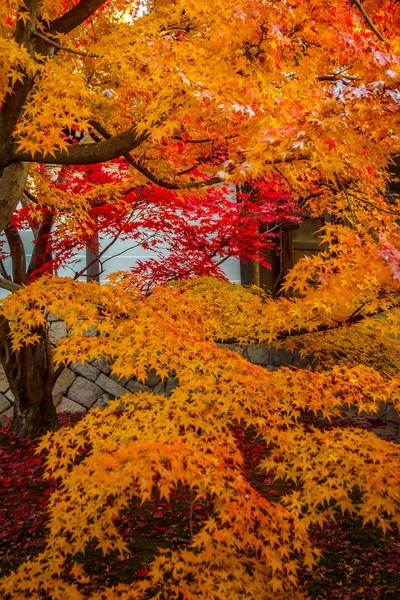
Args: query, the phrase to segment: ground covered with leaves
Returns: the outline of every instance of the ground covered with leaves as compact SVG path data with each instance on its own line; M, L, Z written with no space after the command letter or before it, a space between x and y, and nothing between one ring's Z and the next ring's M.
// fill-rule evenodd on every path
M300 575L301 591L307 591L312 599L351 600L373 599L394 600L400 598L400 538L393 530L385 535L370 526L363 528L360 520L346 516L338 516L337 522L328 524L323 530L317 527L311 531L314 542L323 553L321 560L312 573L304 571ZM149 564L159 548L177 548L190 544L190 540L209 510L206 502L193 504L189 490L183 488L176 491L169 504L155 496L143 506L133 503L119 520L119 526L130 551L130 557L122 560L117 555L104 557L94 544L80 560L91 579L85 590L88 595L100 587L121 582L130 582L147 574ZM43 481L44 458L34 454L35 442L15 439L8 424L0 430L0 577L7 574L23 562L27 561L44 548L46 538L47 504L49 494L55 489L56 481ZM276 482L255 468L266 451L264 445L243 429L237 428L236 439L245 458L248 477L256 488L272 501L278 501L291 485ZM74 415L62 415L62 426L73 426Z

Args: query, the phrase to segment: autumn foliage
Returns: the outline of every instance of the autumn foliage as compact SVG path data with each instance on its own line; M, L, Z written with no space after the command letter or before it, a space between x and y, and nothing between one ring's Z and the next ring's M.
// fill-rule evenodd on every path
M233 257L243 261L259 260L261 264L269 266L265 256L266 249L278 247L280 223L299 223L304 211L292 195L288 184L278 175L271 181L259 180L238 193L232 184L207 187L196 194L192 191L168 190L154 184L136 187L127 160L118 160L90 166L47 170L40 166L31 176L30 187L36 201L28 203L14 211L10 225L19 232L37 228L38 234L34 243L36 254L29 268L27 281L31 282L42 275L56 272L61 267L69 265L76 278L86 274L88 267L79 268L75 266L77 254L89 245L96 252L101 278L113 252L114 242L121 241L131 250L139 247L145 250L153 250L154 258L138 261L133 271L144 278L147 286L174 279L208 275L224 276L220 267L227 258ZM3 250L3 257L12 256L12 248Z
M307 425L302 417L310 412L328 419L338 416L346 403L375 414L381 402L389 401L398 407L398 375L389 381L368 366L358 365L319 371L281 369L273 374L216 345L214 339L254 340L256 325L258 341L282 336L288 329L296 332L298 300L268 301L253 293L209 278L156 287L148 297L135 291L134 280L125 278L103 286L42 279L20 293L19 307L13 314L15 344L26 343L32 323L18 318L34 294L39 307L55 308L74 333L60 342L55 360L76 360L97 355L100 342L103 355L114 360L115 374L143 379L152 367L164 378L173 371L180 384L169 397L141 393L123 397L123 410L114 402L107 410L94 410L77 425L42 439L41 448L46 448L48 473L60 478L62 483L51 499L50 535L47 550L1 583L13 598L47 589L54 598L80 598L79 583L86 580L77 565L72 571L76 584L59 577L66 559L80 552L94 537L104 551L126 550L113 522L132 497L147 502L155 489L166 500L179 484L192 488L195 500L205 498L213 504L213 512L186 550L162 552L154 561L148 577L131 586L103 592L121 598L222 596L241 597L244 583L247 597L293 597L296 589L296 573L302 563L312 567L319 554L308 541L307 526L334 518L337 510L352 512L385 529L398 524L398 453L395 444L378 439L372 432L352 430L321 431ZM278 504L265 500L246 479L233 428L237 423L253 429L270 451L258 466L274 477L293 482L296 487ZM86 338L87 318L99 328L99 338ZM314 329L329 324L322 311ZM354 503L354 488L359 489L364 502ZM389 268L382 264L382 272L389 275ZM384 277L381 284L393 285ZM40 309L33 318L40 320ZM108 597L99 593L92 598ZM70 300L65 303L66 289Z
M399 149L399 5L385 0L316 2L243 0L233 2L157 1L148 15L140 17L137 2L84 0L59 3L11 0L0 7L1 42L6 60L0 72L2 91L0 165L2 169L0 219L4 227L39 226L52 220L51 257L45 251L23 280L1 283L14 291L1 305L3 336L2 362L15 365L31 349L39 350L49 311L64 320L71 335L58 343L47 369L101 355L113 362L114 375L144 380L152 368L166 382L171 375L179 382L170 394L156 396L145 391L122 397L104 410L93 410L74 427L46 435L39 444L47 460L47 474L60 482L50 501L49 537L45 550L0 582L6 598L82 599L86 576L77 559L94 539L104 552L127 550L114 522L133 498L144 503L155 493L166 500L181 486L196 500L208 500L210 511L186 548L158 552L146 576L131 584L99 590L90 599L301 599L296 576L301 565L312 568L320 556L309 537L309 527L333 521L339 512L357 515L385 531L399 526L399 447L365 430L316 428L308 418L338 419L347 406L378 415L381 403L392 404L399 413L399 201L389 190L390 171ZM325 218L320 253L300 260L287 276L278 300L258 289L244 289L213 277L188 278L187 274L219 275L213 260L229 255L260 261L271 240L261 232L284 220L297 221L302 213ZM104 286L48 274L95 232L124 236L144 245L142 224L160 241L171 234L173 257L130 273L115 273ZM261 495L247 478L235 432L238 425L253 433L266 448L258 467L271 478L292 484L278 504ZM309 369L282 368L273 373L247 362L240 354L240 344L274 344L310 357ZM56 180L50 182L41 166L26 181L25 162L62 165ZM89 132L89 143L69 144L64 130ZM239 205L226 198L221 183L242 187ZM34 200L18 212L12 202L25 189ZM116 172L98 165L119 158ZM92 338L84 334L94 325L98 333ZM19 171L18 186L9 182Z

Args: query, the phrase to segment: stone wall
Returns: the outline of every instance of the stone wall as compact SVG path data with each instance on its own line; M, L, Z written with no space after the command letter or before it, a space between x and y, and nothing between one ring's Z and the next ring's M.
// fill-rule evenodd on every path
M58 412L76 413L85 412L94 407L105 407L110 400L121 396L128 392L149 391L156 393L169 395L178 383L176 379L170 378L163 383L154 371L150 372L144 384L138 382L135 378L121 379L112 374L110 365L102 356L90 362L77 363L64 369L53 390L53 399ZM227 345L221 344L221 346L237 352L250 362L261 366L271 371L276 371L280 366L306 367L309 361L301 359L299 355L282 349L277 349L263 345ZM379 413L382 420L375 424L376 416L362 414L358 415L356 410L347 410L347 416L354 424L359 418L363 423L366 418L371 421L370 425L377 434L386 439L395 440L400 443L400 418L392 407L382 404ZM14 398L3 370L0 365L0 426L4 416L12 418ZM50 340L53 345L62 337L67 334L65 324L53 318L49 323ZM96 335L95 328L87 335Z
M53 390L53 398L58 412L84 412L94 407L107 405L108 401L129 392L134 393L138 391L150 391L161 394L170 394L173 388L177 385L177 381L171 378L164 382L153 372L150 371L144 385L133 378L122 380L112 374L110 366L104 358L101 357L90 362L78 363L64 369ZM306 362L297 355L281 349L277 350L263 345L255 346L220 345L236 351L253 364L261 365L271 371L275 370L280 366L292 365L298 367L305 366ZM12 416L14 398L3 370L0 365L0 416ZM51 319L49 325L50 342L54 344L67 333L64 323L55 319ZM91 334L96 335L95 330Z

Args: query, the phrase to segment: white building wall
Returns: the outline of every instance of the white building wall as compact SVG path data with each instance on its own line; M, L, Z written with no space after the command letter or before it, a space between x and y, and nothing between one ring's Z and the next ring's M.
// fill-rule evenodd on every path
M128 249L133 244L128 241L123 241L117 240L108 253L104 254L102 258L104 265L104 271L101 275L101 281L104 282L107 276L115 271L124 270L129 270L140 260L148 259L157 256L150 250L145 250L141 247L137 247L131 250ZM240 283L240 262L235 258L228 258L221 266L221 268L229 280L234 283ZM59 276L74 277L76 273L83 269L86 264L86 255L85 251L81 251L76 256L76 262L68 266L59 269L57 273ZM31 258L33 235L28 231L22 231L21 236L26 251L27 265ZM11 264L11 259L8 259L3 262L8 275L12 273ZM5 296L8 292L0 287L0 298ZM3 248L8 249L6 240ZM5 239L2 235L0 239ZM85 280L85 277L80 278Z

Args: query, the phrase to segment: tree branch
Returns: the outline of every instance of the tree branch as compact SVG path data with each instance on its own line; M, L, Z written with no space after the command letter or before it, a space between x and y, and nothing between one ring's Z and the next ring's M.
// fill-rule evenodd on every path
M21 163L17 162L5 168L2 176L0 179L0 230L4 229L9 221L15 209L22 198L28 175L30 165L27 163Z
M339 190L343 192L346 198L347 203L353 220L353 223L354 227L357 227L358 220L354 212L353 207L346 189L338 174L334 172L334 176Z
M387 44L389 43L378 30L372 21L359 0L350 0L351 4L353 4L357 7L361 14L364 20L379 39L381 41Z
M122 227L119 232L115 236L90 262L85 265L85 267L75 274L74 279L75 280L82 276L89 268L91 266L97 262L117 241L123 232ZM133 206L129 217L127 221L128 223L132 218L134 213L143 193L144 188L141 189L135 201Z
M150 134L147 132L141 134L137 134L135 126L125 131L112 137L105 141L89 144L73 145L62 151L56 151L52 154L48 153L36 152L32 153L25 151L17 150L17 144L14 144L14 151L9 164L22 161L29 162L36 162L48 164L71 165L85 165L94 164L111 160L133 150L145 141Z
M36 242L33 249L30 263L27 271L28 277L36 270L43 267L51 259L51 255L49 245L49 235L50 235L53 223L53 215L49 213L44 216L44 217L38 229Z
M211 138L199 139L198 140L194 139L184 139L178 136L173 136L172 140L173 139L180 141L184 142L182 143L198 144L202 144L209 143L215 141Z
M395 215L396 216L400 216L400 212L388 209L383 208L377 205L372 202L361 197L347 190L347 195L354 198L355 199L360 202L371 206L377 210L377 211L382 212L389 214ZM322 183L323 186L326 187L332 191L336 191L333 187L328 184Z
M22 289L23 286L17 284L12 281L2 278L0 278L0 288L2 288L12 292Z
M26 259L25 250L19 231L9 222L4 229L5 234L9 245L12 262L12 276L13 282L20 285L26 283Z
M44 41L48 44L60 50L66 51L66 52L74 54L81 56L85 58L90 57L95 57L95 55L82 52L61 45L49 38L35 30L35 31L32 32L32 35Z
M379 309L372 313L357 313L356 311L346 319L339 321L331 325L326 325L322 324L316 328L312 330L304 328L292 331L283 331L278 334L277 339L282 340L287 338L307 335L311 335L315 333L321 333L335 330L354 325L368 318L372 318L387 311L384 309ZM400 303L396 303L391 308L400 308Z
M289 338L315 334L316 333L323 333L329 331L334 331L346 327L352 326L368 318L372 318L387 311L383 308L377 310L372 313L359 313L357 310L347 318L329 325L325 324L322 324L313 329L305 327L296 330L284 330L276 334L276 340L281 341ZM221 339L217 340L217 343L230 344L240 344L239 340L235 338L231 338L227 339ZM390 308L400 308L400 303L396 303ZM253 343L260 343L256 338Z
M46 33L54 34L58 33L63 34L67 34L80 25L105 3L105 0L82 0L70 10L60 17L52 21L46 31Z
M178 184L166 181L161 179L156 176L146 167L133 159L130 155L124 155L124 156L133 167L139 172L152 182L160 187L172 190L187 189L199 188L217 184L223 182L224 180L218 176L216 176L207 180L202 180L193 182L189 182L184 184Z
M329 75L319 76L317 77L317 81L324 82L322 81L337 82L341 82L345 84L349 84L350 82L354 82L357 78L353 76L348 76L340 74L331 74L333 75Z
M199 188L220 183L224 180L219 177L215 177L205 181L204 180L182 184L178 184L160 179L153 173L138 161L136 161L128 152L123 154L124 157L128 162L132 166L139 172L152 182L160 187L171 190ZM107 140L111 138L111 137L107 130L100 124L94 121L89 122L93 128L98 133ZM126 194L136 188L131 188L124 193Z
M361 202L371 206L380 212L384 212L388 214L391 214L396 216L400 216L400 212L387 209L380 207L372 202L368 200L361 198L358 196L350 192L348 192L349 196L351 196L357 200Z
M11 280L11 279L5 268L3 260L0 259L0 276L7 280Z

